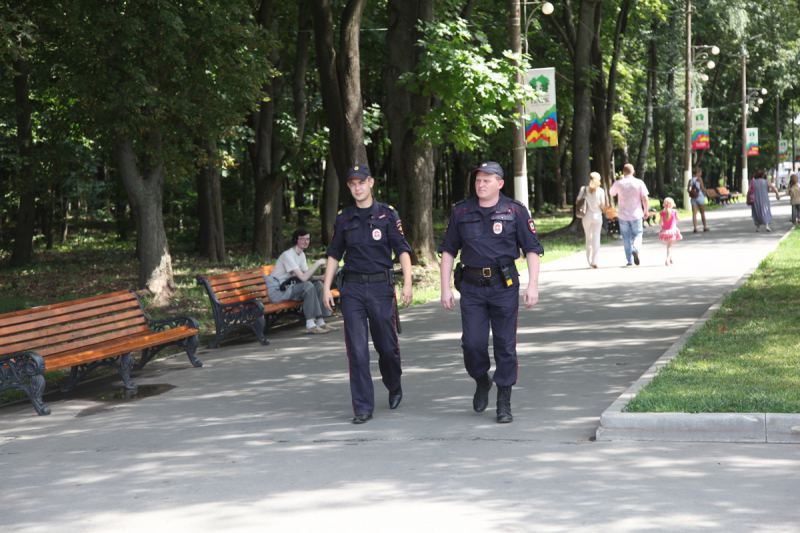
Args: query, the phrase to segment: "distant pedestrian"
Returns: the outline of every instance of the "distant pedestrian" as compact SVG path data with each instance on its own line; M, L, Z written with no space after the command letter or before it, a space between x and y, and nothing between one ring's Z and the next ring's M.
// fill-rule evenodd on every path
M626 266L633 264L639 265L642 243L643 223L649 210L648 190L644 182L634 176L634 166L626 163L623 167L623 174L622 178L614 182L609 191L610 195L618 197L618 216L620 231L623 241L625 254L627 262Z
M791 216L792 220L792 224L796 224L800 223L800 186L798 183L798 178L797 174L792 174L790 180L788 194L789 194L792 208L792 212Z
M678 224L679 219L674 200L670 197L665 197L663 204L663 209L660 214L661 220L661 229L659 235L660 240L666 244L666 256L665 265L669 266L673 263L672 254L672 247L675 242L682 239Z
M576 200L576 204L582 201L586 204L582 215L582 224L585 235L586 253L587 261L591 268L597 268L597 260L601 243L601 237L603 218L603 213L607 206L606 195L604 189L600 187L601 181L601 177L599 173L591 171L588 185L582 187Z
M693 175L688 185L688 190L692 212L693 233L697 233L697 214L700 212L704 232L709 231L706 219L705 207L707 194L707 191L702 178L702 171L699 167L695 167L693 171Z
M756 232L759 232L762 224L767 232L771 232L770 224L772 220L769 192L771 191L776 194L776 200L780 199L779 193L776 187L767 180L765 170L759 170L751 181L750 186L751 191L748 191L748 203L751 204L751 215L756 228Z

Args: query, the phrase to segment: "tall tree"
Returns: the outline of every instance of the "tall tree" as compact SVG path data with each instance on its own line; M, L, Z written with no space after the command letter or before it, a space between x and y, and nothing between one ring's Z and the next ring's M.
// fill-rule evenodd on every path
M52 9L65 15L52 20L60 36L51 61L59 88L65 99L72 99L75 122L113 152L118 173L128 195L136 228L139 265L138 285L154 293L156 303L164 303L174 291L172 264L163 216L163 191L168 175L191 175L196 169L197 151L193 139L220 139L257 100L259 87L268 71L262 60L263 39L244 0L233 2L211 1L186 5L170 2L155 4L120 1L99 5L94 2L57 3Z
M386 76L386 114L391 142L391 180L399 185L401 214L404 218L408 238L417 260L425 264L435 264L436 260L433 232L433 218L434 160L432 143L426 139L420 139L410 118L427 115L431 107L431 95L410 92L401 81L403 75L414 72L419 62L421 50L417 43L421 37L419 30L420 23L433 20L433 0L388 0L388 27L387 40L389 55Z

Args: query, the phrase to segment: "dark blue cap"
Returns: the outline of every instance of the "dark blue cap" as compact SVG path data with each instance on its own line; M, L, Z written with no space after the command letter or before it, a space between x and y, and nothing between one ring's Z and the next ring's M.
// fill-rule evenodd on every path
M346 177L347 182L351 179L358 179L362 181L366 180L367 178L371 176L369 168L367 165L359 165L357 164L347 170Z
M487 161L482 163L477 167L473 170L473 174L479 172L490 174L496 174L499 178L504 179L504 173L502 168L499 163L492 161Z

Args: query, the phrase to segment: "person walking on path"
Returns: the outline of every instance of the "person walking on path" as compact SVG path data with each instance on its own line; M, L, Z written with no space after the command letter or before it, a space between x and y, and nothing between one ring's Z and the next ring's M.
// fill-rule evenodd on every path
M440 284L440 301L445 310L452 310L455 304L450 284L451 273L456 255L461 251L461 263L456 267L455 278L456 289L461 292L462 345L464 362L467 372L477 382L472 404L475 412L482 412L488 407L488 397L493 381L498 385L496 419L499 424L513 422L511 410L511 391L517 380L518 370L516 347L516 334L519 305L519 277L515 264L522 248L528 264L529 283L523 297L526 308L532 308L538 301L539 256L545 252L538 240L534 222L524 205L505 196L500 192L504 184L503 168L497 163L489 160L473 170L476 196L456 203L453 207L444 239L438 250L442 253ZM489 327L492 331L495 366L493 377L488 376L491 364L488 349Z
M397 308L393 277L392 251L398 257L403 274L402 303L407 306L412 299L411 249L403 234L401 221L394 209L373 199L374 181L367 166L358 164L348 170L345 180L356 204L343 210L336 218L332 240L327 250L328 257L323 289L323 303L330 311L334 304L331 288L340 258L345 258L340 292L354 416L352 420L353 424L362 424L372 419L374 407L374 389L370 372L369 333L379 357L379 367L383 382L389 392L389 407L396 410L402 398L401 377L402 372L397 329Z
M659 239L666 244L666 256L665 265L669 265L673 264L672 253L672 247L675 242L682 239L678 224L678 214L675 208L675 201L670 197L666 197L663 202L664 208L661 212L660 216L661 220L661 229L659 235Z
M331 316L331 311L325 308L322 304L323 285L321 281L311 279L316 271L326 263L326 259L319 259L309 268L305 252L310 246L310 234L305 228L299 227L292 234L292 247L283 252L279 257L270 275L266 277L269 298L271 302L276 303L291 299L303 301L303 311L306 322L306 332L316 334L327 333L336 329L325 322L324 318Z
M609 191L610 195L618 198L618 219L627 262L626 266L633 264L639 265L642 244L643 222L647 215L649 208L648 190L644 182L634 176L634 166L626 163L623 167L623 177L613 183Z
M599 173L591 171L588 185L581 188L576 203L581 201L585 202L585 211L582 217L582 224L585 235L586 253L587 261L591 268L597 268L597 258L599 254L601 242L602 223L603 212L607 206L606 196L604 189L600 187L601 181L601 177Z
M772 220L769 192L771 191L776 194L776 200L780 199L779 192L772 183L768 182L764 170L759 170L751 181L748 193L748 202L751 206L751 215L756 228L756 232L759 232L762 224L767 232L771 232L770 224Z
M706 203L707 191L702 178L702 171L699 167L695 167L693 171L693 176L689 182L688 189L692 211L693 232L697 234L697 215L699 210L700 213L704 232L709 231L706 219L705 207Z
M793 225L800 223L800 186L798 183L798 178L797 174L792 174L790 180L788 191L790 198L791 206L792 210L791 215L791 220Z

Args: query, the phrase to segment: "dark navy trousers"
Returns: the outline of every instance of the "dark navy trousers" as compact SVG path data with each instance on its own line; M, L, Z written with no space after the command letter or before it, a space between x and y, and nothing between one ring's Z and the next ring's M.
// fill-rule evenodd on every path
M402 372L395 318L395 291L393 285L384 281L375 283L365 283L345 282L341 290L341 304L344 323L345 341L349 364L350 382L353 410L355 414L372 413L374 408L374 389L370 371L370 354L368 340L368 334L372 336L373 344L379 356L379 367L384 385L390 392L399 386Z
M487 373L491 365L488 348L489 329L491 324L495 363L494 382L500 386L511 386L517 382L518 364L516 350L516 337L519 302L519 286L517 282L511 287L505 287L499 284L491 286L475 286L464 281L461 286L460 304L462 321L462 345L465 367L470 377L477 378Z

